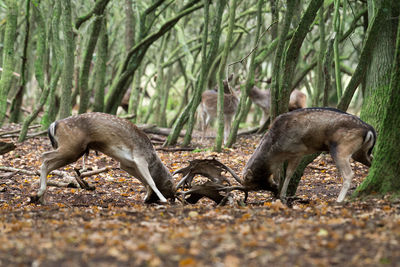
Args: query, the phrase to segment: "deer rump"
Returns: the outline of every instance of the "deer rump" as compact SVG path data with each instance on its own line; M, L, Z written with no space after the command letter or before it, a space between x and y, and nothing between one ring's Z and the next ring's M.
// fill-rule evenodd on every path
M243 174L243 185L250 190L268 190L278 195L278 187L276 182L280 182L280 169L284 161L288 162L285 179L280 194L281 199L286 198L286 190L292 176L303 156L317 152L329 151L336 164L339 171L344 180L342 189L337 200L339 202L343 201L354 175L349 162L350 157L367 166L371 165L372 157L371 153L376 140L376 133L374 128L353 115L331 108L305 108L283 114L277 117L263 138L245 167Z

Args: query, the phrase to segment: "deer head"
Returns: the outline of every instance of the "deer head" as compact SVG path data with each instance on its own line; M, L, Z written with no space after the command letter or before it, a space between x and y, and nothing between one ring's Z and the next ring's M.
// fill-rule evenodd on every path
M277 193L277 186L274 180L279 181L280 168L284 162L288 162L285 179L280 194L281 199L285 199L287 187L296 168L304 155L325 151L329 151L337 166L340 173L344 180L343 185L337 200L339 202L343 201L350 186L351 181L354 175L349 162L350 157L370 167L372 159L371 153L375 143L376 135L374 128L353 115L330 108L309 108L297 110L278 116L272 124L269 130L263 137L257 148L244 168L243 185L250 189L265 189Z
M54 122L50 126L48 132L52 145L55 150L43 153L42 157L43 161L41 168L40 183L38 194L33 198L43 202L47 184L47 176L51 171L76 161L90 149L102 152L120 162L121 168L141 181L147 189L146 202L154 202L156 201L167 202L166 198L175 198L175 191L172 176L163 164L154 149L147 135L130 122L112 115L101 113L87 113L71 117Z

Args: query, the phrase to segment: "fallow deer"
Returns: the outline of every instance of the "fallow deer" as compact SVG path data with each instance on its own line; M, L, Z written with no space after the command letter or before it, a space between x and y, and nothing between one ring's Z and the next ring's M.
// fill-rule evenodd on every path
M255 86L253 86L250 91L249 96L253 103L259 106L262 110L263 114L262 113L261 126L268 119L270 111L271 101L271 93L270 89L265 90L261 90ZM307 98L306 95L299 90L296 89L291 92L289 103L289 111L293 111L293 110L302 108L306 108L306 102Z
M99 113L87 113L70 117L52 123L49 128L48 133L52 145L55 150L43 153L42 157L43 161L41 168L40 183L40 187L37 195L32 197L32 202L37 201L44 202L44 196L47 185L47 176L51 171L76 161L90 149L102 152L120 162L121 168L138 179L145 185L147 191L145 202L149 203L158 201L163 202L167 202L167 198L174 198L175 192L172 176L168 170L163 164L158 156L146 134L139 129L132 123L128 121L109 114Z
M354 175L350 165L350 157L367 166L371 165L372 157L371 153L376 140L376 133L373 127L353 115L331 108L308 108L297 110L280 115L274 121L246 165L243 172L243 185L250 190L262 189L271 191L278 195L278 187L274 181L279 180L280 168L284 162L288 162L285 179L280 194L280 199L285 200L288 185L295 170L304 155L325 151L329 151L336 164L339 171L344 180L337 202L343 202Z
M217 116L217 109L218 95L217 91L213 90L207 90L202 93L201 108L202 130L202 139L204 139L207 129L209 122ZM223 111L224 115L224 143L226 143L230 130L231 126L231 122L233 117L234 116L238 106L239 100L238 98L230 87L228 81L224 80L224 107Z

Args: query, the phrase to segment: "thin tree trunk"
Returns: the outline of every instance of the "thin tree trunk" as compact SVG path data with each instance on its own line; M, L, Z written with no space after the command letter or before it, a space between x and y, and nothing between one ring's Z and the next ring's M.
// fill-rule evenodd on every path
M222 16L226 0L217 2L216 15L213 22L214 26L211 36L212 39L207 59L205 59L207 43L209 16L209 3L207 0L203 0L204 8L205 8L204 13L205 22L203 30L202 49L202 62L200 76L198 80L193 94L189 102L175 123L171 132L167 139L165 145L175 145L182 129L189 118L188 127L184 139L183 145L187 145L191 142L191 137L194 126L194 116L197 108L201 100L201 94L205 86L210 64L218 50L221 27Z
M232 146L236 140L237 134L239 127L240 122L242 121L247 114L246 106L247 106L248 95L251 89L254 85L254 77L256 65L257 46L260 38L260 34L262 23L262 7L264 3L264 0L259 0L257 4L257 24L256 33L253 46L253 49L255 49L251 55L250 60L249 72L246 80L245 85L242 89L238 110L236 111L232 126L227 142L226 147L232 147Z
M79 86L80 98L79 113L85 113L89 106L91 91L88 85L90 68L93 56L93 53L96 47L96 46L102 26L103 22L103 15L99 13L95 18L92 24L92 27L87 46L84 52L83 61L81 69L81 72L79 76Z
M7 97L12 84L13 75L14 67L15 67L14 60L15 55L14 52L14 46L16 39L16 35L18 12L18 5L16 0L6 0L7 8L7 12L5 34L4 40L3 57L3 72L1 76L0 85L0 126L2 126L6 115L7 105Z
M25 92L26 80L27 59L28 55L28 45L30 37L30 0L26 0L25 7L26 13L25 18L26 22L25 29L25 33L23 50L22 59L20 73L20 78L18 91L15 97L12 102L11 109L10 121L16 123L19 121L20 113L22 105L24 93Z
M60 107L60 117L63 118L67 117L71 115L71 98L72 86L74 67L74 56L73 56L75 48L75 44L72 26L71 13L71 0L57 0L62 2L62 29L64 37L64 61L62 75L62 81L61 85L62 89Z
M313 106L320 106L320 98L323 87L324 81L324 69L323 64L324 56L326 52L325 30L324 15L324 10L323 5L319 11L319 17L318 15L319 23L319 30L320 34L319 39L319 49L318 53L317 70L316 74L317 78L316 84L316 88L314 91L314 93L312 101Z
M222 148L222 144L224 139L224 90L223 79L227 61L231 45L235 19L236 8L237 0L231 0L230 4L229 13L229 22L227 32L227 36L225 42L221 59L217 73L216 79L218 83L218 91L217 112L218 124L217 133L215 141L215 145L214 150L217 152L221 152ZM228 77L225 78L228 80Z
M271 105L270 109L271 109L270 113L271 121L280 114L278 109L279 105L278 101L280 84L281 77L280 72L282 59L286 40L285 37L288 33L294 12L295 0L287 0L287 5L284 19L284 23L282 28L280 32L280 36L275 54L273 66L272 80L271 87Z
M305 38L308 33L310 28L315 18L318 11L323 4L324 0L312 0L306 10L294 34L287 50L287 54L283 66L283 70L282 83L279 87L278 108L277 107L278 113L274 115L277 115L288 111L288 106L290 94L291 93L292 83L301 47Z
M341 21L339 9L340 5L340 0L334 0L335 10L333 20L334 28L335 32L334 51L335 73L335 78L337 95L338 103L342 95L342 85L340 69L340 60L339 47L339 43L341 32L340 30L341 26Z
M59 35L59 28L61 13L61 3L58 1L56 1L55 6L53 13L52 24L51 30L52 40L51 47L53 51L52 64L52 68L55 75L58 69L62 68L63 60L63 55L61 47L62 47L61 42ZM45 109L41 122L44 128L46 128L55 120L58 110L56 106L56 86L50 88L50 90Z
M95 93L93 110L96 112L104 112L104 103L105 81L106 72L108 53L108 36L106 27L107 23L106 16L103 16L102 26L99 38L99 43L97 47L97 56L94 69L96 79L95 79L94 83L94 87Z

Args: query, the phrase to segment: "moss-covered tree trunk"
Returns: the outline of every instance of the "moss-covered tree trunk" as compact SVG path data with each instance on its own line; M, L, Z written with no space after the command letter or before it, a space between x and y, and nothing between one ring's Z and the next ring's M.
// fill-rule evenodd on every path
M257 6L257 24L254 42L253 45L254 49L255 49L251 55L250 60L249 71L248 75L246 79L245 85L242 89L238 110L236 112L229 135L226 146L231 147L236 140L237 134L239 127L240 122L244 119L247 114L248 97L250 90L254 85L254 81L255 71L257 64L256 65L257 46L259 42L261 28L263 23L262 18L262 9L264 2L263 0L259 0Z
M99 43L97 46L97 54L94 73L96 78L93 84L94 84L95 95L94 96L94 103L93 110L97 112L104 112L104 105L105 83L106 69L107 65L108 51L108 39L106 17L107 16L103 16L102 25L99 38Z
M221 25L223 12L227 1L225 0L218 1L216 7L215 16L212 22L213 28L211 35L211 41L209 49L207 54L207 44L209 20L209 1L203 0L204 6L204 29L202 39L202 45L201 50L202 60L199 80L195 84L195 89L192 97L188 105L188 112L186 116L185 113L186 107L182 114L184 116L179 118L181 122L185 117L188 117L186 134L184 138L183 145L189 145L191 141L193 129L194 129L196 111L201 101L201 95L204 90L208 80L207 78L211 72L212 67L211 66L218 52L220 36L221 36ZM173 135L170 144L176 143L178 135L183 125L180 128L176 127Z
M221 33L221 26L222 16L226 0L220 1L217 2L216 13L213 23L214 26L211 35L211 41L208 55L207 52L208 24L209 24L209 3L207 0L203 0L204 8L204 24L202 40L202 46L201 50L202 58L200 76L198 80L193 94L190 100L174 124L171 132L167 139L165 145L176 145L180 133L184 125L188 120L187 130L184 139L183 145L188 145L190 142L195 120L195 112L201 100L201 95L206 83L206 78L208 74L212 60L215 58L219 45L219 40Z
M368 175L364 182L357 188L356 195L362 195L374 193L384 194L388 192L400 192L400 136L400 77L400 22L399 20L397 31L397 38L396 51L392 66L390 85L386 93L382 96L387 104L383 108L382 115L379 119L379 135L374 152L374 158Z
M20 79L17 93L15 97L12 102L10 113L10 121L17 123L19 120L23 99L27 77L26 78L27 69L28 45L30 38L30 12L31 0L26 0L25 5L26 14L25 17L25 32L22 59L20 70Z
M218 83L218 91L217 112L218 124L214 150L220 153L222 149L222 145L224 137L224 92L223 77L225 76L225 72L226 64L228 57L232 40L235 19L236 7L236 0L230 0L229 17L229 21L226 39L225 42L221 59L218 69L216 79ZM228 77L225 78L228 80Z
M58 1L56 1L54 6L53 15L51 23L51 31L50 33L52 37L50 45L52 49L53 55L51 59L52 73L51 77L53 78L57 71L62 68L63 60L62 47L60 38L59 33L59 28L61 13L61 3ZM41 121L42 127L46 128L56 119L57 111L58 113L58 108L56 104L56 92L57 86L53 86L55 87L50 87L50 89L45 108L45 111L42 117Z
M190 14L196 10L202 7L202 4L196 4L201 0L193 0L184 5L184 6L177 14L177 15L167 20L161 25L157 31L153 33L149 33L149 29L146 29L144 22L147 16L154 13L158 7L164 2L162 1L157 1L152 5L149 6L145 11L141 13L140 39L135 46L131 49L121 65L118 73L111 86L109 91L106 96L105 103L105 112L111 113L115 113L120 102L137 69L141 63L149 47L157 40L173 28L176 23L182 18Z
M381 120L388 101L387 94L390 82L391 64L393 60L394 53L397 22L398 11L394 6L398 5L397 1L383 0L378 0L369 2L375 7L370 7L371 13L376 13L381 12L380 21L382 25L376 33L373 40L380 40L375 42L371 54L371 60L367 67L366 80L366 97L364 101L361 113L361 118L375 127L379 134L381 125L380 122Z
M280 82L281 82L281 64L283 56L286 39L285 37L287 36L290 28L290 26L294 12L295 0L288 0L287 2L285 15L284 18L284 22L281 29L279 33L280 34L279 39L275 53L273 65L272 75L271 92L271 99L270 116L272 121L275 118L280 114L278 110L279 103L278 102Z
M62 75L62 80L61 84L62 92L61 90L60 113L60 117L63 118L70 116L71 112L71 97L74 67L74 56L70 55L74 55L75 47L75 43L71 18L72 20L71 7L71 0L57 0L62 2L62 14L61 18L62 22L62 30L64 37L64 61Z
M318 11L323 4L324 0L312 0L306 10L300 21L299 25L297 27L289 45L283 66L282 73L283 71L282 82L279 87L278 98L278 105L277 109L278 111L277 115L288 111L288 105L295 71L300 53L300 49L307 34L308 34L310 27L314 21Z
M79 113L85 113L89 106L91 91L88 85L89 83L89 78L90 66L92 61L93 55L101 30L103 22L103 14L97 14L92 24L89 39L86 48L84 52L83 60L81 70L79 77L79 86L80 98Z
M7 105L7 99L8 93L12 85L13 73L15 66L14 62L15 58L14 51L14 47L16 39L17 20L18 14L18 5L16 0L6 0L7 8L6 27L5 32L3 54L3 72L1 76L0 85L0 127L3 123L6 115Z

